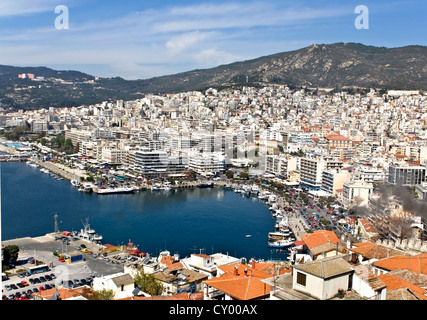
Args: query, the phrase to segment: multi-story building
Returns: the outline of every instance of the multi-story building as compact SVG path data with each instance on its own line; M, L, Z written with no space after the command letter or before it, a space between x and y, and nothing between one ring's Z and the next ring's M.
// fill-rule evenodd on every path
M331 169L332 170L327 170L323 171L322 176L322 185L321 189L326 192L333 196L337 195L336 194L336 190L342 189L344 183L349 181L350 179L350 175L349 171L345 170L341 170Z
M146 150L139 150L135 152L135 171L136 171L143 175L162 175L167 173L169 160L165 151L158 150L154 151Z
M354 181L350 181L343 184L343 201L344 205L349 206L354 205L363 206L367 206L372 195L373 191L373 185L374 184L359 180Z
M393 185L412 186L421 184L426 181L426 166L412 165L400 162L402 163L393 164L389 166L388 183Z
M324 157L305 157L300 160L301 186L305 187L311 190L320 190L322 186L322 174L324 170L339 169L343 169L343 162L331 159Z
M200 173L213 172L211 173L220 172L224 172L226 168L225 157L223 153L217 152L191 152L188 156L188 167L196 172Z
M127 155L127 151L122 149L117 148L113 147L105 146L102 148L102 152L101 161L105 162L111 165L116 165L123 164Z
M65 139L71 139L73 146L77 146L78 143L79 145L82 141L86 140L89 140L92 136L92 132L88 130L81 130L73 128L70 128L72 129L66 131L65 134Z
M283 178L288 178L291 172L297 169L297 157L284 156L272 155L266 155L265 160L265 172L270 173Z

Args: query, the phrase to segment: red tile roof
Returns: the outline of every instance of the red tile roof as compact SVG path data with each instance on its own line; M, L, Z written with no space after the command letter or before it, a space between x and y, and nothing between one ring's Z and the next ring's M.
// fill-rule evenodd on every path
M251 263L249 264L243 264L239 263L235 264L217 267L225 273L219 277L212 278L203 282L208 285L222 291L237 300L247 300L256 299L260 297L268 295L270 291L270 286L262 282L261 280L271 277L275 272L275 265L272 263L260 263L256 262L255 266ZM292 271L289 269L279 271L279 274Z
M384 269L388 270L403 269L427 275L427 253L419 254L420 255L410 256L398 255L388 258L384 259L374 262L374 266Z
M344 136L337 134L332 134L330 135L325 136L325 139L329 140L350 141L352 140Z
M391 291L402 289L409 289L418 299L423 300L427 300L427 295L426 297L427 290L413 284L393 275L388 274L384 274L377 277L387 285L387 293L391 293Z

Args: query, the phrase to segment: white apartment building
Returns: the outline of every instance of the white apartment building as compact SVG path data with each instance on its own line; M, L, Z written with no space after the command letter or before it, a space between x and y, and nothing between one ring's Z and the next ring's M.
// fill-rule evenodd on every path
M332 170L327 170L323 171L322 176L322 185L321 189L326 192L335 197L337 190L342 189L343 189L343 184L349 181L350 181L350 172L346 170L342 170L330 169Z
M383 182L387 179L387 174L385 172L384 168L376 166L363 166L361 167L356 169L354 176L356 176L361 180L368 182Z
M135 152L135 170L141 174L146 175L161 175L167 173L168 167L168 162L169 162L166 151L157 150L155 151L143 150L139 150Z
M327 170L336 169L343 169L343 162L330 159L323 157L305 157L300 159L300 172L301 176L300 180L301 186L316 191L320 190L322 186L322 177L323 171Z
M265 160L265 172L279 176L284 178L288 178L291 172L297 169L297 157L282 156L274 155L266 155Z
M86 140L89 140L92 136L92 132L88 130L79 130L74 128L70 128L72 129L65 132L65 139L71 139L73 146L77 146L78 143L79 145L82 141Z
M223 153L217 152L192 152L188 154L188 167L196 172L201 174L208 172L224 172L226 168L225 157Z
M410 165L406 163L400 163L396 164L392 164L389 166L388 181L389 184L397 185L410 186L417 185L421 184L426 181L426 167L424 166Z
M343 201L344 205L349 206L354 205L352 204L357 204L361 206L368 206L371 197L373 192L373 185L374 184L359 180L354 181L350 181L343 184Z
M102 149L102 153L101 160L103 162L105 162L111 165L115 165L122 164L124 163L127 156L127 151L122 149L119 149L115 147L104 146Z
M101 142L99 141L87 140L89 141L83 140L79 145L79 153L84 156L87 156L99 161L102 161L102 149Z

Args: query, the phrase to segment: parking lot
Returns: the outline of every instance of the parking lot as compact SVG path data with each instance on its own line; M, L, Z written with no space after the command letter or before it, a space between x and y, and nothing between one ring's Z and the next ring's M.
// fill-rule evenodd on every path
M8 279L2 281L2 299L17 299L22 300L31 299L32 293L41 291L56 287L63 287L76 288L85 285L90 285L91 281L94 277L123 272L124 268L124 264L127 260L125 254L112 254L106 257L100 253L100 247L96 245L79 240L75 241L72 240L63 242L59 239L55 240L55 236L50 235L34 238L24 238L5 241L1 241L4 246L11 245L17 245L19 248L19 257L29 257L29 262L15 267L15 270L10 270ZM60 257L62 253L76 253L79 247L79 253L83 256L82 260L70 263L66 261L61 261ZM29 272L35 267L36 263L31 263L32 259L37 260L39 264L47 266L50 270L37 273ZM83 243L87 250L81 251ZM57 255L52 254L56 251Z

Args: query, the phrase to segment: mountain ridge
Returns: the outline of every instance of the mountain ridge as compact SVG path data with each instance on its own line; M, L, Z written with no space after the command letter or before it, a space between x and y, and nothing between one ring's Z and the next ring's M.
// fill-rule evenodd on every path
M82 72L71 70L55 70L45 67L17 67L0 65L0 102L6 106L30 108L45 106L49 104L56 106L66 106L99 103L106 100L130 100L152 93L160 94L190 91L202 91L212 87L219 89L246 86L260 86L279 84L295 88L305 87L312 88L333 88L337 90L348 88L364 88L414 90L427 90L427 46L413 45L391 48L371 46L358 43L340 43L330 44L315 44L295 50L273 54L205 69L196 69L179 73L137 80L126 80L120 77L100 78ZM28 79L17 79L18 73L30 73L52 79L61 79L50 83L49 89L44 87L45 82L38 82L39 87L26 90L16 93L16 86L31 86L35 82ZM73 90L69 90L70 84L61 82L72 82Z

